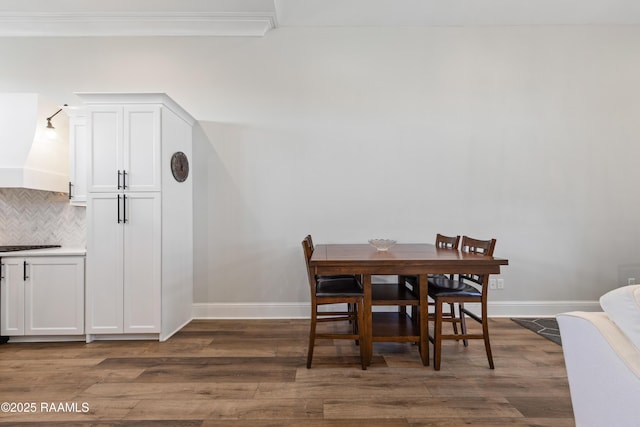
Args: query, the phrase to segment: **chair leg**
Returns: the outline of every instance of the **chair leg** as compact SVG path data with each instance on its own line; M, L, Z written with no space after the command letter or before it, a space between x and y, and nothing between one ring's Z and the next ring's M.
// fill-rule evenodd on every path
M442 332L442 303L436 300L435 305L435 312L434 335L434 370L440 370L442 340L441 336Z
M315 342L316 328L317 310L317 306L313 305L312 309L310 325L309 340L308 349L307 362L307 366L306 364L307 369L311 368L313 353Z
M464 306L463 302L458 304L459 309L461 328L461 333L464 335L468 334L467 333L466 322L464 310ZM467 339L463 339L464 346L468 348L468 341Z
M455 311L455 307L454 303L450 303L449 305L450 307L450 313L453 321L452 323L454 334L456 334L457 336L458 332L457 324L455 321L456 316Z
M352 323L352 334L360 336L359 331L361 327L360 316L361 311L362 313L362 308L359 303L350 303L350 319L351 317L350 323ZM361 340L356 338L355 343L357 345L359 345Z

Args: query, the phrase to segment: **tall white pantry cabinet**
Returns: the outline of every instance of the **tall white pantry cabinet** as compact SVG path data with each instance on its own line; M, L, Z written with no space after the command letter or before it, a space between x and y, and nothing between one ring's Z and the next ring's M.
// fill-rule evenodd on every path
M87 340L132 338L165 340L190 321L193 302L193 248L192 175L182 182L175 179L171 167L172 156L181 151L190 162L192 151L192 128L195 120L166 94L78 93L86 107L87 133L87 248L86 255L86 309L85 328Z

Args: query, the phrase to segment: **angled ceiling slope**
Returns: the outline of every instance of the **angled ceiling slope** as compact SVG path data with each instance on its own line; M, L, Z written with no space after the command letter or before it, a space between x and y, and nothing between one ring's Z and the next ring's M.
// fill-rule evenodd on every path
M68 37L101 36L252 36L261 37L277 26L274 0L155 0L151 1L111 0L106 2L91 0L31 0L27 2L14 0L0 0L0 37L29 37L52 36Z

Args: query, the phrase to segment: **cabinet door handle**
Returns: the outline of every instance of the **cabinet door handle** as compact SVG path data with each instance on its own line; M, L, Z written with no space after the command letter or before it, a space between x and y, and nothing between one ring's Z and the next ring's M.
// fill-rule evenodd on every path
M123 223L128 223L127 212L127 199L126 195L123 195Z
M23 261L23 281L26 281L29 277L27 275L27 262L25 261Z
M121 183L121 178L122 172L119 170L117 170L117 188L118 190L122 188Z
M126 170L124 170L122 171L123 177L123 189L127 189L127 178L128 172L127 174Z
M72 198L72 183L73 182L69 181L69 186L68 197L70 201Z
M5 278L2 274L4 264L0 263L0 280L4 279Z
M120 224L121 222L120 209L121 211L120 205L120 201L121 197L118 193L117 198L117 223Z

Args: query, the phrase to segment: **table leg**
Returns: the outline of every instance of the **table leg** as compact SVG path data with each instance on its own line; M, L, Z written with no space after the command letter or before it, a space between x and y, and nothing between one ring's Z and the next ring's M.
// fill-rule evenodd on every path
M364 332L365 342L360 344L365 346L365 362L366 366L370 365L372 357L372 299L371 274L364 274L363 277L364 309Z
M420 274L418 278L419 288L419 295L420 299L419 304L419 314L418 318L420 323L419 327L420 329L420 353L423 365L428 367L429 363L428 318L428 294L427 290L428 284L428 274Z

